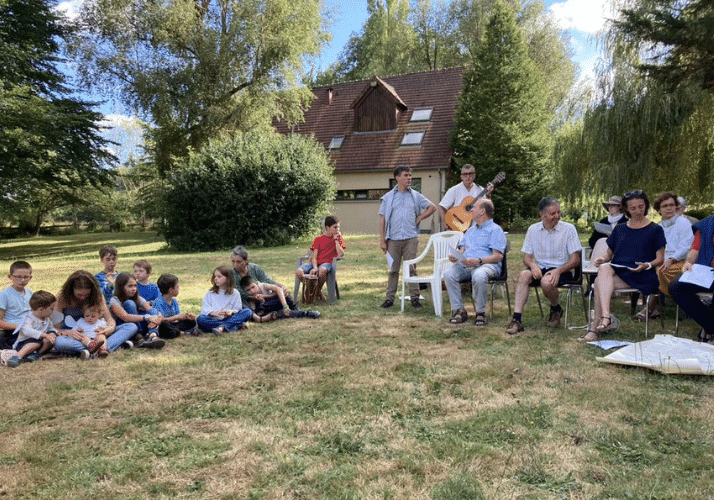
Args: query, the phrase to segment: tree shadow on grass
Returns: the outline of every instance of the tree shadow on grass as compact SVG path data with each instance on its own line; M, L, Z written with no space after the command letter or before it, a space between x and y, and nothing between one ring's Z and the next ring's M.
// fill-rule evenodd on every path
M89 233L72 235L25 238L0 241L0 260L29 260L27 259L67 255L78 256L96 254L101 247L107 245L113 245L118 248L130 250L124 255L131 255L130 247L162 244L158 248L151 250L141 250L141 255L151 255L164 254L168 252L162 238L155 233Z

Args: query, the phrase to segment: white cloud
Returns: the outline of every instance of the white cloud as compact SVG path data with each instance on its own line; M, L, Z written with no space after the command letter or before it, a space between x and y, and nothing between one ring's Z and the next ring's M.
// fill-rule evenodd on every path
M70 20L74 20L77 18L78 14L84 0L69 0L61 2L56 6L55 10L62 13Z
M595 34L604 27L608 19L614 17L611 0L567 0L563 2L552 3L550 9L562 29L572 29L591 34Z

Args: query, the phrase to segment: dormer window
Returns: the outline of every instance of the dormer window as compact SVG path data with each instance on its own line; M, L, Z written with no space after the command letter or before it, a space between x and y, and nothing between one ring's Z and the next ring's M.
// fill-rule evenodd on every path
M421 145L426 131L419 131L417 132L409 132L405 133L401 143L402 146L408 146Z
M425 108L423 109L415 109L412 113L410 120L410 122L415 122L430 121L432 116L433 108Z
M337 137L333 137L328 147L329 150L339 150L341 147L345 138L345 136L335 136Z

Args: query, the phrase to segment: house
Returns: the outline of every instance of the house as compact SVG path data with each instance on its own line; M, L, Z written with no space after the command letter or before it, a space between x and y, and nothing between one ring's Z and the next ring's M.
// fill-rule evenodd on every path
M381 196L394 186L393 171L399 165L411 166L413 173L412 186L437 205L447 188L452 154L449 143L458 96L462 88L462 68L446 69L359 81L314 88L315 100L305 114L305 121L291 129L281 124L275 124L280 133L299 133L314 136L328 151L334 165L338 192L332 213L340 219L345 232L353 234L375 234L379 232L378 213ZM438 214L421 224L422 231L437 232L439 227Z

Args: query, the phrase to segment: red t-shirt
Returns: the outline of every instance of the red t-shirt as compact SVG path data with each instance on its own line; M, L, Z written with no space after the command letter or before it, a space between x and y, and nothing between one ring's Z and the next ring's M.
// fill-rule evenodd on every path
M325 235L321 235L314 240L310 248L312 251L316 252L317 262L318 266L325 263L332 263L333 259L338 256L335 241L332 237ZM339 235L338 240L339 244L343 250L346 249L346 245L341 235Z

